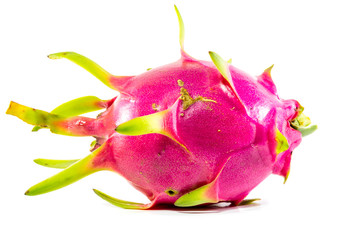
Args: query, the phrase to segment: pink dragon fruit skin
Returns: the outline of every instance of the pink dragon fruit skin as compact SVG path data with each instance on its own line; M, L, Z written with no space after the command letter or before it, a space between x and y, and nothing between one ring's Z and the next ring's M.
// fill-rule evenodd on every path
M87 58L72 52L63 52L49 55L51 59L66 58L83 67L108 86L121 93L115 98L110 100L101 100L93 96L83 97L63 104L49 113L12 102L7 112L35 126L34 131L44 128L48 128L55 133L73 136L93 136L97 139L92 145L92 154L80 160L63 160L35 159L36 163L50 167L65 169L61 172L30 188L25 195L38 195L61 188L97 171L108 170L117 172L148 197L151 203L145 204L125 201L111 197L95 189L96 194L113 204L124 208L135 209L149 209L163 204L185 207L222 202L230 202L235 205L249 203L253 200L244 200L251 190L272 173L288 178L292 151L300 144L303 135L309 134L316 129L316 125L306 128L310 123L309 119L302 113L303 109L296 100L280 100L270 74L271 67L258 77L253 77L234 67L214 52L209 52L212 61L199 61L184 52L184 28L180 14L175 6L180 25L181 58L176 62L150 70L136 76L113 76ZM79 116L84 113L103 109L107 109L95 119Z

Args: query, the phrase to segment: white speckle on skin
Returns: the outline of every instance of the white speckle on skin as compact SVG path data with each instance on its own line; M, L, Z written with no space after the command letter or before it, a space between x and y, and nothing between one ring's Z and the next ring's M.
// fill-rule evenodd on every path
M79 126L83 126L86 122L87 121L79 120L77 122L76 120L76 125Z

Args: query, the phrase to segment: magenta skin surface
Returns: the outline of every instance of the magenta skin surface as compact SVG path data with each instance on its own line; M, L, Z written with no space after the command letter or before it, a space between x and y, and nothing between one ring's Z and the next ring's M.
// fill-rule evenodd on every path
M266 71L261 75L255 78L230 65L230 70L235 90L220 73L212 62L198 61L183 53L181 59L173 63L153 69L137 76L120 79L113 79L113 84L121 92L110 107L90 125L93 131L97 133L99 146L103 144L105 157L98 157L94 160L93 167L108 168L120 174L152 201L151 207L160 204L173 204L179 197L216 179L218 186L218 200L239 204L251 190L272 173L286 177L289 170L292 151L301 143L301 133L291 127L289 122L297 116L299 104L296 100L283 100L278 97L275 86L270 77L270 73ZM164 127L178 142L166 136L155 133L138 136L127 136L114 131L117 126L134 118L155 113L169 109L165 116ZM184 111L177 80L183 81L183 86L192 98L200 96L213 101L197 101ZM289 149L276 155L277 143L275 139L276 127L287 138ZM177 193L173 196L167 195L169 189ZM234 91L239 95L239 100ZM152 108L155 103L157 108ZM186 147L181 146L178 141Z
M245 199L250 192L267 177L272 174L280 175L286 180L289 174L292 152L300 144L302 137L310 134L317 129L316 124L309 127L311 120L302 113L304 109L296 100L285 100L280 98L271 76L272 66L265 70L261 75L254 77L236 68L213 52L208 52L212 61L197 60L186 53L184 49L184 25L177 7L175 7L179 23L179 39L181 56L178 61L152 69L136 76L114 76L91 60L75 52L61 52L48 55L50 59L66 58L82 67L111 89L118 91L119 95L109 100L102 100L94 96L84 96L64 103L49 112L22 105L11 101L6 113L17 117L34 126L33 132L47 127L53 133L71 136L93 136L96 140L91 143L91 154L81 159L73 160L35 159L36 164L64 170L29 188L24 195L33 196L50 192L62 188L98 171L107 170L114 171L128 180L130 184L147 196L151 203L145 204L120 200L94 189L95 194L112 204L127 209L148 209L163 206L190 207L225 202L235 205L249 204L258 199ZM104 109L95 119L80 115Z

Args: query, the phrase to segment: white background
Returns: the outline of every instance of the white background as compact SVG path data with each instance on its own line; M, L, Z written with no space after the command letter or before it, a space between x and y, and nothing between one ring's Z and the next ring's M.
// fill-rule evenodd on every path
M231 239L323 239L331 237L335 239L359 239L359 175L360 163L359 118L360 18L358 1L189 1L154 0L112 1L17 1L1 1L0 8L0 82L1 160L0 171L0 239ZM146 198L115 173L107 172L97 173L63 189L36 197L28 197L23 194L30 186L54 174L58 170L44 168L32 162L34 158L77 159L87 155L91 138L75 138L51 134L47 129L32 134L31 126L5 113L10 100L48 111L65 101L82 96L94 95L107 100L116 94L84 70L67 60L52 61L47 58L48 54L63 51L76 51L94 60L110 72L119 75L130 75L142 73L148 68L162 65L179 59L178 24L173 4L176 3L184 19L186 32L185 48L189 54L199 59L209 60L208 50L215 51L226 59L233 58L233 65L256 76L272 64L276 64L272 74L281 97L297 99L305 108L305 112L319 127L318 131L305 139L294 152L290 177L285 185L280 176L271 176L256 188L248 197L263 199L256 204L245 207L183 211L179 210L158 210L146 211L126 210L112 206L95 195L91 189L96 188L115 197L131 201L148 202Z

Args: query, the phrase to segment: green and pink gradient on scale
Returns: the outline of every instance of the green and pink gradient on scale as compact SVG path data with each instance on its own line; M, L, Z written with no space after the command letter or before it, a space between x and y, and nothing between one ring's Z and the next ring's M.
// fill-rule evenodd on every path
M48 128L54 133L72 136L92 136L96 139L92 144L91 154L80 160L64 160L36 159L35 162L43 166L64 169L57 174L31 187L25 194L30 196L42 194L59 189L97 171L108 170L116 172L126 179L137 189L148 197L151 203L145 204L119 200L94 189L100 197L117 206L129 209L149 209L164 205L174 205L178 207L188 207L229 201L233 206L251 203L254 199L244 200L251 190L272 173L280 175L287 179L289 172L292 152L300 143L303 136L311 133L316 129L316 125L309 126L311 121L303 113L303 108L296 100L282 100L278 95L270 74L272 66L264 71L260 76L254 77L232 66L230 61L224 61L217 53L209 52L212 61L203 61L195 59L184 51L184 28L183 21L178 10L175 6L180 28L181 58L177 61L164 66L151 69L137 76L113 76L88 58L73 52L63 52L49 55L50 59L66 58L84 68L109 87L119 92L118 96L109 100L102 100L93 96L82 97L63 104L49 112L39 110L12 102L7 112L34 126L33 131L37 131L42 128ZM85 113L95 111L100 109L106 109L96 119L80 116Z

